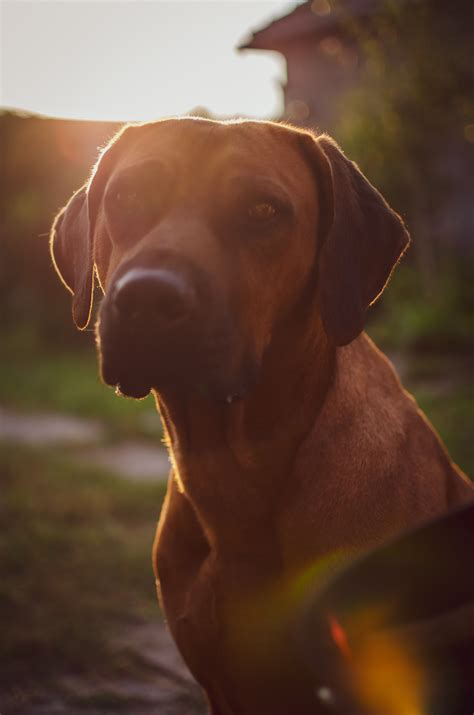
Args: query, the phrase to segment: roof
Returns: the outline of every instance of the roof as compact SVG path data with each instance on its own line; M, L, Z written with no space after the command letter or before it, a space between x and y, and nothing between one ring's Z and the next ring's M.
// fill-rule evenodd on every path
M380 4L380 0L318 0L310 0L298 5L288 14L273 20L266 26L256 31L237 48L241 50L247 49L270 50L280 50L291 41L310 35L324 35L335 30L346 18L352 18L370 14L375 7Z

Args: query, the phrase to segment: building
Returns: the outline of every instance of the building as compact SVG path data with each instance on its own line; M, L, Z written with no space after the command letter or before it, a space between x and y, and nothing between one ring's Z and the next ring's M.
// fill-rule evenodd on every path
M292 12L271 22L266 26L256 31L239 46L239 50L253 50L276 51L285 57L287 69L287 81L282 86L284 97L284 118L304 126L316 127L321 130L330 131L335 123L345 94L358 84L364 61L351 27L354 21L363 22L365 18L369 19L378 3L377 0L345 0L333 8L327 0L314 0L296 6Z

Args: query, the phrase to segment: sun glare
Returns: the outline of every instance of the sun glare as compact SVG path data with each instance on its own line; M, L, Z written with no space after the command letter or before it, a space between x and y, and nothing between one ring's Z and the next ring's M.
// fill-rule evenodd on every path
M285 79L285 67L283 57L276 53L248 51L239 52L236 48L250 32L288 9L288 3L281 0L258 2L85 2L78 0L55 2L3 2L2 55L3 63L1 95L1 105L67 118L120 121L143 120L189 112L198 107L218 116L244 115L258 117L274 117L280 113L282 100L280 85Z

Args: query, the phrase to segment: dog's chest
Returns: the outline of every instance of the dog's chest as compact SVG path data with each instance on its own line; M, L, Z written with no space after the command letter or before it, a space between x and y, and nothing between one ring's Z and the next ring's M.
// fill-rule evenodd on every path
M300 677L296 671L297 655L291 652L292 642L288 635L292 630L288 592L275 557L273 565L242 554L226 555L225 561L212 552L200 565L192 579L174 624L174 634L180 648L187 661L197 673L203 668L229 692L240 692L245 699L267 682L264 692L271 693L271 712L279 715L278 705L279 699L288 697L287 692Z

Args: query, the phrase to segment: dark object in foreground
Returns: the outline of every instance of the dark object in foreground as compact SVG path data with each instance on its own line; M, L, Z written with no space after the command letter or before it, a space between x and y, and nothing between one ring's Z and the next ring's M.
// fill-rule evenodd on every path
M426 715L460 715L473 712L474 704L474 505L471 504L434 520L361 558L344 570L316 597L304 619L303 647L315 679L315 696L329 712L350 715L362 713L390 713L394 715L410 712Z

